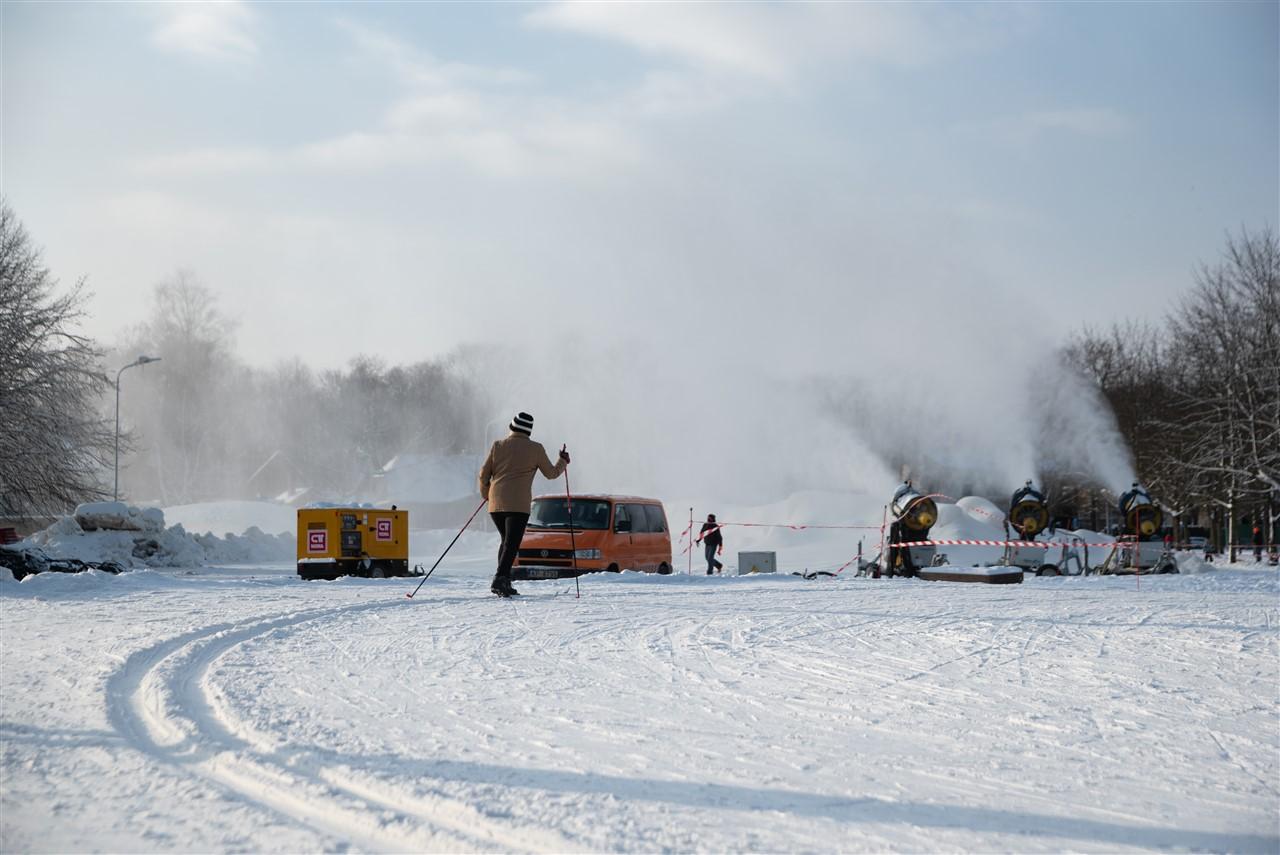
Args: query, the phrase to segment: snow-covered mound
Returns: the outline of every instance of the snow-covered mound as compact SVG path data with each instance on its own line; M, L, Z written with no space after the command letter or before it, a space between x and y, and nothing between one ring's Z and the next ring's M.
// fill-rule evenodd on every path
M930 531L929 538L936 540L1005 540L1006 536L1003 525L1004 515L993 503L984 498L970 496L961 498L954 504L938 503L938 521ZM945 554L952 563L976 565L992 564L1000 560L1003 554L1003 548L998 546L942 545L937 547L939 553Z
M73 515L62 518L47 528L30 536L22 544L38 548L51 558L63 558L95 563L114 562L125 567L189 567L212 563L235 563L285 561L295 556L295 537L290 532L270 536L254 526L242 535L229 534L224 538L210 534L192 535L181 524L165 527L165 513L157 508L139 508L119 503L95 503L79 506Z
M165 515L159 508L138 508L122 502L108 502L86 503L78 505L73 514L75 521L83 531L103 530L156 532L164 530Z

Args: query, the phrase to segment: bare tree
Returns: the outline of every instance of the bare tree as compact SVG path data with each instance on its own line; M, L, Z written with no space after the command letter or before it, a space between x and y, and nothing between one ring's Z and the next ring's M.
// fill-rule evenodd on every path
M1175 308L1162 327L1120 323L1103 332L1084 330L1066 348L1067 357L1094 379L1111 404L1123 434L1133 450L1140 475L1170 509L1179 512L1195 505L1216 506L1227 523L1227 540L1236 543L1235 528L1243 508L1274 523L1280 487L1280 241L1274 231L1246 232L1228 239L1222 257L1216 265L1203 265L1196 273L1194 287Z
M155 286L151 313L147 321L132 333L127 352L154 352L164 359L155 369L134 379L135 392L124 399L122 410L147 439L140 447L137 471L130 471L129 490L171 504L225 496L240 474L237 460L230 454L243 401L236 399L243 371L231 354L230 344L234 323L220 310L215 294L190 271L179 270Z
M57 286L25 230L6 203L0 202L0 351L0 515L61 513L80 502L110 495L101 476L111 464L114 434L111 422L96 408L110 381L100 368L101 354L91 340L76 331L86 297L82 280L63 294L56 294Z
M1273 231L1242 234L1229 238L1222 258L1216 266L1202 266L1197 273L1195 287L1169 319L1170 336L1177 341L1186 369L1178 396L1188 409L1182 423L1190 438L1177 462L1200 478L1213 498L1227 509L1229 539L1234 545L1237 501L1256 506L1271 501L1280 490L1280 240Z

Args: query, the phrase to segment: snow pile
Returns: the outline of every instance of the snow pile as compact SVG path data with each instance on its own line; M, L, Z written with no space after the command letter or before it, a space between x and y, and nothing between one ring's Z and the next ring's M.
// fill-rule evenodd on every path
M159 508L138 508L117 501L109 502L86 503L77 506L74 512L74 519L81 529L86 532L99 530L120 531L158 532L164 529L165 516Z
M1175 552L1175 557L1179 574L1198 574L1212 572L1217 569L1214 565L1204 561L1199 553L1193 551Z
M205 552L205 563L247 563L263 561L286 561L296 557L296 540L292 533L284 532L274 535L265 533L254 525L240 535L229 533L220 538L210 533L191 536L193 540L203 547Z
M125 567L190 567L213 563L284 561L294 557L295 539L289 532L269 536L254 526L240 536L229 534L223 539L211 534L192 535L180 524L166 528L163 510L156 508L138 508L117 502L80 505L71 516L63 517L47 528L30 536L22 544L38 548L51 558L74 559L92 563L115 562Z

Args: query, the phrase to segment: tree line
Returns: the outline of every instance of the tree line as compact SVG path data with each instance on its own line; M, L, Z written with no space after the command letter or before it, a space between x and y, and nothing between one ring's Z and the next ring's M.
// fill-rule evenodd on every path
M368 488L370 478L397 455L478 453L488 409L485 396L468 371L466 348L443 358L406 365L388 365L374 356L356 356L344 367L317 372L296 358L267 369L246 366L231 350L234 325L217 303L214 293L189 272L179 271L154 287L151 315L128 335L117 359L154 350L163 360L129 377L132 388L120 409L137 446L127 465L129 495L167 505L222 498L271 497L287 486L309 488L309 498L350 499Z
M267 369L246 365L233 351L234 322L218 304L215 294L192 273L179 270L154 287L147 317L109 348L79 333L88 297L83 281L61 291L27 232L7 204L0 204L0 469L0 516L58 515L83 502L113 497L116 381L120 381L120 498L169 505L216 499L268 496L287 485L310 487L312 498L350 498L368 485L369 478L396 455L480 453L491 406L474 368L486 357L476 348L462 348L447 356L408 365L388 365L374 356L358 356L341 368L316 371L296 359ZM117 376L117 371L141 354L160 359Z
M1177 522L1208 522L1220 544L1247 542L1252 526L1259 525L1270 543L1275 543L1276 512L1280 506L1280 240L1273 229L1228 236L1220 260L1197 268L1191 288L1158 324L1126 321L1103 328L1086 328L1074 335L1065 348L1065 356L1095 382L1114 412L1119 427L1132 452L1139 476Z

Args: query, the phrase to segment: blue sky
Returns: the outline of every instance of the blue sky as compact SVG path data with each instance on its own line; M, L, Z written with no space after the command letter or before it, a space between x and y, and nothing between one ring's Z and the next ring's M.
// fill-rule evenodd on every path
M262 365L294 354L327 365L362 351L400 362L438 355L463 342L580 336L612 342L676 342L712 369L772 351L768 364L839 365L855 341L886 348L903 332L999 353L1011 340L1055 341L1082 323L1159 316L1190 284L1193 267L1216 258L1227 233L1280 221L1280 23L1275 2L994 4L69 4L3 3L3 192L63 282L86 276L95 296L90 331L108 340L138 318L150 286L179 267L195 271L239 321L238 350Z

